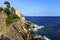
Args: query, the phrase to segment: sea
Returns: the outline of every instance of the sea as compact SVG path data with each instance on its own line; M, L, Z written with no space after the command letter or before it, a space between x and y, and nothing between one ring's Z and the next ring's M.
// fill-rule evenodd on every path
M26 16L26 18L25 16L26 20L38 25L40 26L38 27L43 26L45 27L41 29L38 29L36 32L35 30L35 34L42 35L40 36L45 36L50 39L53 40L60 40L60 16Z

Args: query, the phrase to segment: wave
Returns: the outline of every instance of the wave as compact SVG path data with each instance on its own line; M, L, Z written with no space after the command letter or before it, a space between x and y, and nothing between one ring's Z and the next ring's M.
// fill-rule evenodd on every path
M34 27L33 31L38 31L38 29L46 28L44 27L46 26L41 26L34 24L35 28ZM52 40L50 39L45 36L42 37L41 35L37 35L33 37L36 38L44 38L46 40Z
M47 40L52 40L50 39L45 36L44 35L44 39Z
M38 38L39 40L39 38L43 40L43 39L46 40L52 40L48 38L45 36L37 35L33 37L34 39Z
M35 28L34 27L33 31L38 31L38 29L41 29L45 27L46 26L41 26L34 24Z

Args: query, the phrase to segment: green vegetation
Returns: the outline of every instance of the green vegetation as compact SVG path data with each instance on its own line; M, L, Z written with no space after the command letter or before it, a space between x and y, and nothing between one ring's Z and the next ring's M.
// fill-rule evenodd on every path
M0 12L4 10L1 6L0 8Z
M6 25L9 25L14 22L17 22L18 19L21 19L15 14L15 10L14 7L10 7L10 3L7 1L5 1L4 4L6 4L7 8L4 8L4 10L1 6L0 9L0 11L4 11L7 15L6 21ZM10 11L10 9L11 9L11 10Z
M20 18L15 14L12 14L12 12L7 18L6 20L6 24L9 25L14 22L18 22L16 21Z
M13 7L11 7L12 11L12 13L15 13L15 8Z
M4 4L7 4L5 5L9 8L10 7L10 3L7 1L5 1Z
M16 21L20 18L15 14L13 12L15 12L15 11L14 7L10 7L10 5L11 4L7 1L6 0L4 4L6 4L7 8L5 8L5 12L6 12L8 16L6 20L6 24L9 25L14 22L18 22ZM8 9L10 8L11 10ZM11 12L12 10L12 13Z
M5 11L7 14L8 15L11 13L9 9L10 8L5 8Z

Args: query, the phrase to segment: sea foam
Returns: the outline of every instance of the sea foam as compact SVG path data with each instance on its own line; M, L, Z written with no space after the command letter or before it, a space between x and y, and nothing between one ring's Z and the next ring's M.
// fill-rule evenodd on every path
M52 40L50 39L45 36L44 35L44 39L47 40Z
M44 26L40 26L35 24L34 26L36 27L32 30L34 31L38 31L38 29L41 29L46 27ZM43 36L44 39L47 40L52 40L50 39L45 36ZM42 38L42 37L40 34L39 36L35 36L34 38L38 38L38 37Z
M45 27L46 26L41 26L34 24L35 28L34 27L33 31L38 31L38 29L41 29Z

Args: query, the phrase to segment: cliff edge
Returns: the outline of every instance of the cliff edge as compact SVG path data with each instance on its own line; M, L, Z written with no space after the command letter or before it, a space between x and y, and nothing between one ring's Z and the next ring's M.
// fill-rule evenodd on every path
M7 16L5 13L0 13L0 35L1 39L2 39L6 40L4 39L9 40L31 40L32 38L32 37L29 31L27 30L31 27L30 26L29 23L28 25L26 21L21 18L19 19L17 19L17 21L10 24L9 26L6 24Z

